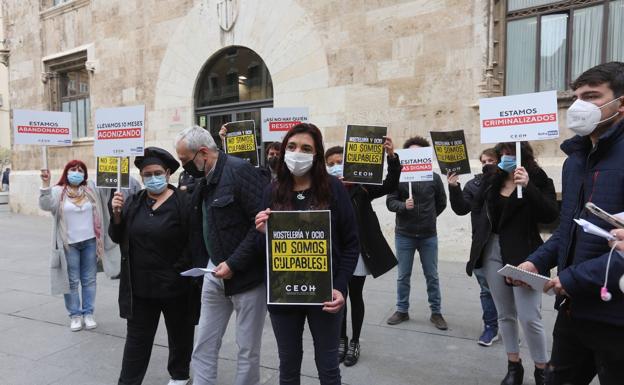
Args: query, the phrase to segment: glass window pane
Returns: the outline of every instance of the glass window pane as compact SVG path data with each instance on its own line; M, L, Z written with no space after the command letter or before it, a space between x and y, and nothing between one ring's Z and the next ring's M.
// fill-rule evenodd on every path
M85 137L86 135L86 126L85 101L84 99L80 99L76 101L77 105L77 114L78 132L80 137Z
M69 102L69 112L71 112L72 122L72 129L73 137L75 138L79 138L80 136L79 135L77 123L77 108L76 101L73 101Z
M540 40L541 44L540 55L540 91L555 90L565 90L566 45L567 35L567 14L554 14L541 17L541 35Z
M508 0L508 11L514 11L527 8L560 2L562 0Z
M87 132L87 136L93 136L92 132L92 128L89 126L90 122L91 115L90 102L90 98L86 98L85 101L86 122Z
M607 61L624 61L624 0L618 0L610 2L609 17L608 41L607 56Z
M583 71L601 63L603 5L574 10L573 20L572 59L572 79L576 79Z
M535 17L507 22L506 75L506 94L508 95L535 92L536 45L537 21Z

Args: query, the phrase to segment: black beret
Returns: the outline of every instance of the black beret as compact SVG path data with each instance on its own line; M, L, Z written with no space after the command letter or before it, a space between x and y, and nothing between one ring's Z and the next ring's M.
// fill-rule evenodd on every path
M161 148L155 147L148 147L144 149L144 156L137 156L134 162L135 166L141 170L146 166L156 164L161 166L166 169L169 169L172 175L180 166L179 162L167 151Z

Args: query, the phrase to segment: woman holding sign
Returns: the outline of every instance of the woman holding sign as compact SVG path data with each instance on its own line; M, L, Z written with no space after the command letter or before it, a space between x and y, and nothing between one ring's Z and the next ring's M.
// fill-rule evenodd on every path
M558 210L553 182L538 165L534 157L532 147L526 142L522 142L521 147L522 166L516 165L515 150L515 143L498 143L494 149L502 156L499 165L485 165L481 185L475 196L471 210L474 215L473 228L473 239L468 270L475 268L483 268L498 314L498 323L508 357L508 372L501 385L519 385L523 383L524 371L519 355L518 320L523 330L535 367L534 376L537 385L544 384L544 368L548 358L546 348L546 337L541 316L541 292L527 287L516 287L509 285L505 278L496 272L507 264L516 266L522 262L543 243L538 227L538 223L549 223L557 219ZM524 190L524 198L518 199L515 190L520 185Z
M85 329L93 329L98 326L93 316L96 288L97 259L104 256L102 226L102 211L99 198L92 182L88 180L87 166L81 160L72 160L66 164L60 179L55 186L50 187L50 170L41 170L42 186L40 192L39 205L42 210L51 212L54 218L53 237L54 244L50 261L52 294L64 294L65 305L70 317L70 330L75 331L81 330L84 322ZM81 286L82 300L78 291Z
M149 363L152 348L161 313L164 317L168 335L169 349L168 371L171 377L169 385L186 385L189 381L189 369L193 345L194 326L198 321L200 298L191 299L191 279L179 276L191 263L184 258L185 253L183 245L187 243L188 236L187 221L188 195L169 184L170 175L179 167L179 163L165 150L155 147L147 147L144 152L145 156L136 157L135 164L139 169L145 188L124 201L123 194L117 191L111 203L113 215L108 231L113 240L121 245L122 257L119 297L120 316L127 319L127 335L118 385L138 385L142 383Z
M270 305L269 311L275 336L277 340L280 362L280 384L299 384L303 350L302 345L302 335L306 318L314 341L315 357L320 383L324 385L339 385L341 381L338 354L338 345L344 305L348 283L356 266L359 250L357 227L352 206L347 192L338 179L328 174L325 166L322 134L314 124L302 123L290 129L283 139L277 171L277 179L264 191L263 204L267 209L258 213L256 217L256 227L261 233L266 233L266 223L273 210L291 211L296 210L331 210L331 231L333 286L333 299L321 305Z

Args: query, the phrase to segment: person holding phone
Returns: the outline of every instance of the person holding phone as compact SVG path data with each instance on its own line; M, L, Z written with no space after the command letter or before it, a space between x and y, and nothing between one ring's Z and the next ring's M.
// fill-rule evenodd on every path
M262 206L267 208L259 212L255 217L256 229L263 235L266 231L266 223L273 210L331 210L332 265L333 281L333 292L332 299L321 306L277 305L269 306L270 317L277 343L280 363L279 370L280 385L299 384L303 352L302 339L305 321L307 320L314 342L315 360L321 385L341 385L338 351L339 338L347 289L358 259L359 245L356 220L348 193L340 181L327 173L324 158L323 138L320 131L314 124L302 123L291 128L285 136L282 143L277 171L277 180L271 183L263 193Z

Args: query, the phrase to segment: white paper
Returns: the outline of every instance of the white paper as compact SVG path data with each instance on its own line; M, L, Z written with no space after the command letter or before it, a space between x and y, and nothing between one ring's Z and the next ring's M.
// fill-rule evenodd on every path
M588 221L583 219L573 219L577 224L583 228L584 232L598 236L603 238L609 241L616 239L612 234Z
M214 273L214 269L202 268L193 268L191 269L180 273L180 275L185 276L193 277L197 277L202 276L209 273Z
M21 110L17 109L13 111L14 135L14 144L37 145L51 146L58 145L72 145L71 113L67 112L38 111L30 110Z
M421 147L423 148L407 149L397 149L395 151L399 157L402 167L400 179L400 182L414 182L433 181L433 147Z
M517 95L500 97L480 99L480 111L481 143L515 142L554 139L559 137L557 96L556 91L543 92Z
M297 107L293 108L261 108L261 116L262 142L272 142L276 141L281 142L283 138L292 126L301 123L307 123L309 120L309 112L307 107Z
M511 265L507 264L502 268L498 270L498 274L516 280L523 282L527 284L534 290L543 291L544 285L551 279L548 277L533 273L523 270ZM552 288L545 293L551 296L555 294Z
M96 157L112 156L118 157L135 156L143 156L144 152L145 118L145 105L114 108L105 108L96 110L96 118L94 134L95 138L94 147L94 152Z

